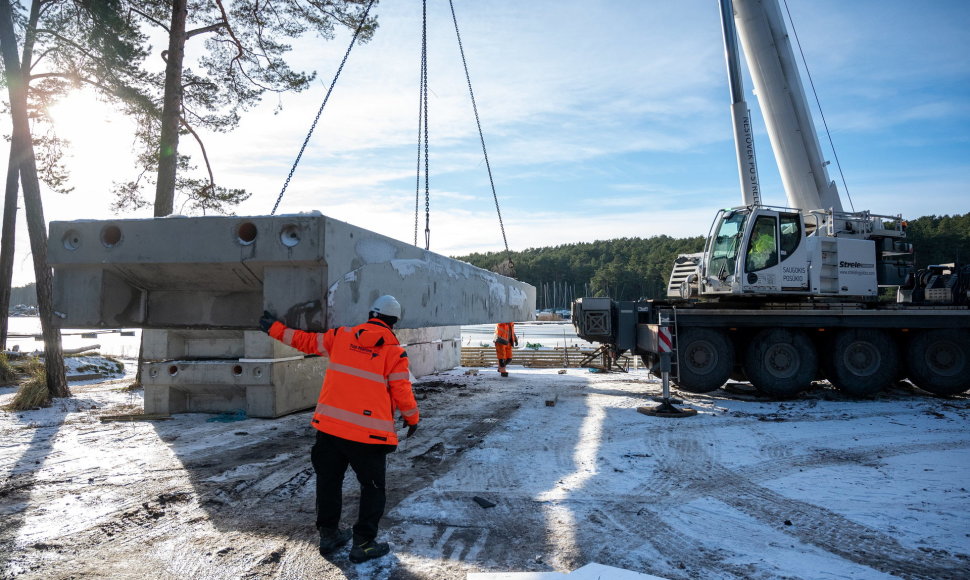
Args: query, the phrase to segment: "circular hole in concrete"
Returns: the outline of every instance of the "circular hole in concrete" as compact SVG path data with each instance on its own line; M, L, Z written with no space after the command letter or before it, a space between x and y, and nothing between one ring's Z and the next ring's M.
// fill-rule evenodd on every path
M64 248L71 251L76 250L81 246L81 238L79 232L72 229L65 233L62 239L62 243Z
M152 367L149 372L150 376L150 377L154 378L158 376L158 369L154 367Z
M245 245L251 244L256 240L258 232L256 225L251 222L244 222L238 226L236 233L237 233L237 238L240 244Z
M232 374L235 376L241 376L243 372L243 369L241 365L234 365L232 369Z
M112 247L120 243L122 239L122 233L120 227L113 225L108 225L101 229L101 242L106 247Z
M299 244L301 240L300 237L300 232L298 226L290 224L283 227L280 235L281 243L287 247L293 247Z
M177 365L170 365L168 369L170 376L175 376L179 373L179 369Z
M256 377L261 377L263 373L262 368L257 366L253 370L253 375Z

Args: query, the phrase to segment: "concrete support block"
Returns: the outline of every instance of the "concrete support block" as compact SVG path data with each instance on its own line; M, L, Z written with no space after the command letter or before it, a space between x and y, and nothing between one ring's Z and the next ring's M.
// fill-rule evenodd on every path
M147 362L143 365L142 379L145 390L145 412L165 414L190 412L221 413L244 409L249 417L275 417L313 407L316 403L328 360L324 357L304 357L303 353L272 339L260 331L215 330L211 331L189 329L177 330L146 329L143 333L143 354ZM453 368L460 364L460 326L400 330L395 332L407 351L412 375L418 377Z
M287 358L295 356L305 356L302 352L270 337L265 333L261 331L253 331L248 330L242 331L243 339L243 350L245 358L256 359L274 359Z
M144 363L142 370L143 383L145 387L145 414L165 414L191 412L220 413L244 409L248 417L272 418L313 407L317 399L328 360L324 357L312 357L295 360L273 362L213 361L199 361L181 360Z
M278 359L304 355L301 352L269 337L261 331L227 330L167 329L145 329L142 333L142 351L144 359L153 361L185 359L190 360L215 359L238 359L242 358L261 359Z

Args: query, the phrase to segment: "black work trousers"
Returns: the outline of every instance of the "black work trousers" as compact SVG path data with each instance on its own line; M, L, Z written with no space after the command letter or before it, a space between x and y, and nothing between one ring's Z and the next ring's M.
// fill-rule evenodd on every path
M344 478L348 465L353 469L360 485L360 499L357 520L353 527L354 542L359 543L376 539L380 519L383 515L386 501L385 485L386 465L386 454L396 449L394 445L368 444L348 440L316 431L316 440L311 450L311 460L316 476L316 506L317 514L316 525L318 529L328 528L336 529L340 521L342 506L342 491Z

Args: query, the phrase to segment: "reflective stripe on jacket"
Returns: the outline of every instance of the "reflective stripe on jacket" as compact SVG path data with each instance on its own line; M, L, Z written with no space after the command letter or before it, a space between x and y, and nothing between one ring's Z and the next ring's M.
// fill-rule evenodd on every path
M516 338L514 331L514 323L500 323L496 325L493 341L494 343L502 345L508 345L513 343Z
M365 323L354 327L340 327L321 333L307 332L289 328L277 321L269 330L270 336L305 353L329 355L329 363L312 421L313 428L345 439L366 443L396 445L398 441L395 429L393 410L397 407L409 425L418 424L419 412L411 387L407 355L391 329L379 319L372 319Z

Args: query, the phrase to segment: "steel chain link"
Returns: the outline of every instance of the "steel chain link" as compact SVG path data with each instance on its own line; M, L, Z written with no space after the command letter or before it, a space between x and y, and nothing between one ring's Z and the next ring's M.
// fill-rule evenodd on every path
M505 249L509 262L512 262L501 212L492 173L490 166L476 102L472 87L467 63L464 52L456 16L452 0L449 1L459 48L467 82L480 139L491 188L500 226L502 236Z
M312 123L308 133L305 138L298 154L286 178L281 190L270 214L274 216L278 208L312 135L337 81L353 47L367 19L370 9L376 0L370 0L357 27L335 75L328 89L324 99Z

